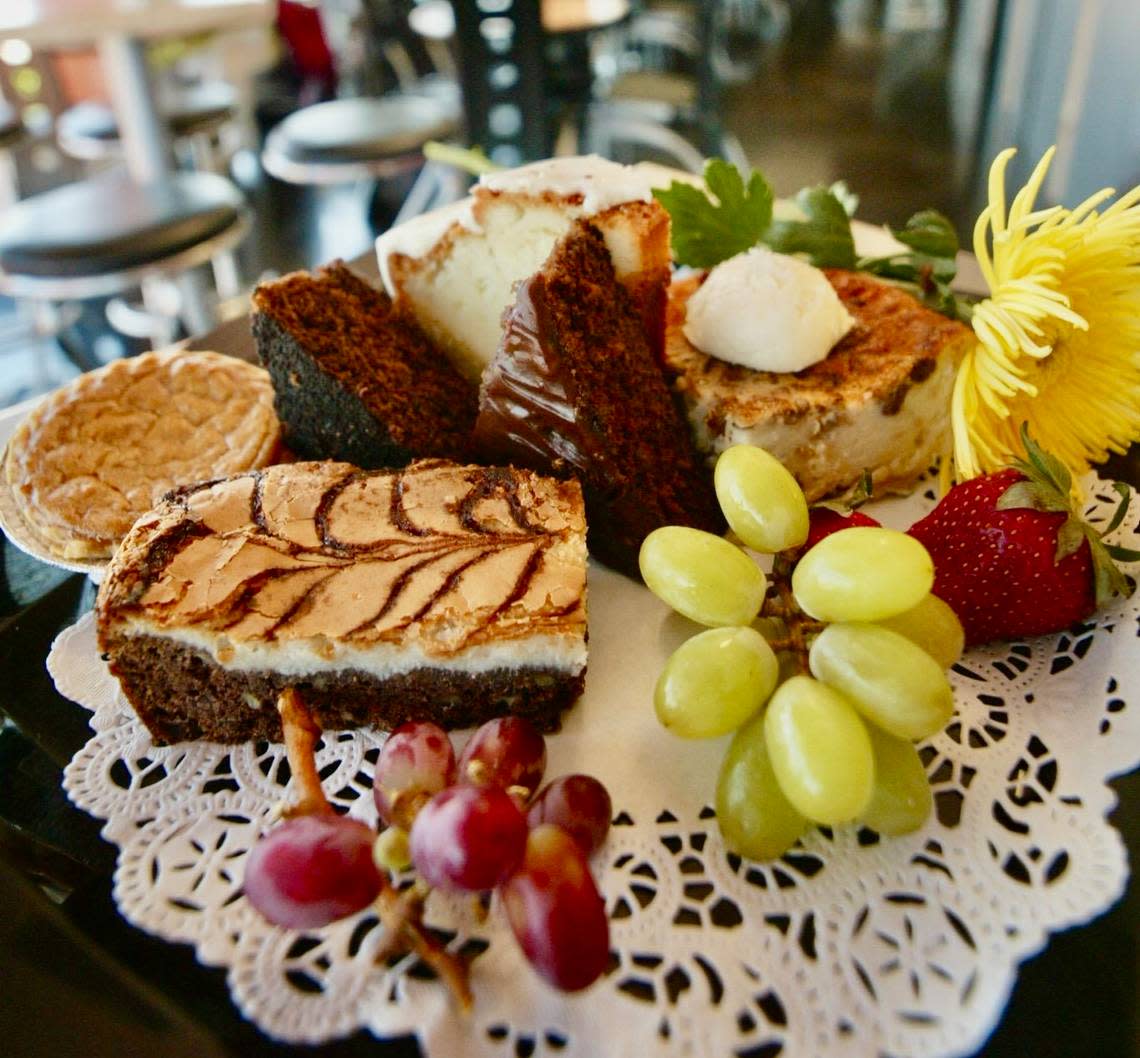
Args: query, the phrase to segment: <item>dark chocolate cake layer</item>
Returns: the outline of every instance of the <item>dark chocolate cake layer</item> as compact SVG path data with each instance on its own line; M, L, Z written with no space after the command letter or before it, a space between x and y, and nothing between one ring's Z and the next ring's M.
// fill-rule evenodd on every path
M708 471L694 449L687 421L675 402L626 290L616 281L612 261L596 228L580 221L556 246L541 271L518 286L515 303L504 316L504 334L496 356L484 376L474 442L483 455L549 472L574 471L581 480L587 508L591 554L620 571L637 577L637 555L642 541L654 528L675 523L722 533L724 526Z
M278 695L288 687L297 691L322 729L337 730L364 727L390 729L410 720L430 720L447 728L466 728L506 714L524 717L544 731L556 730L560 715L583 692L584 672L573 675L551 668L497 669L473 674L426 667L383 678L351 669L299 679L271 672L228 672L205 653L158 636L131 636L111 645L112 671L157 745L199 739L228 743L260 740L281 741L281 724L276 705Z
M302 458L343 460L365 468L400 466L419 456L465 458L478 400L474 387L461 377L410 316L395 308L388 297L338 262L312 273L295 273L259 286L253 296L252 326L260 358L272 377L277 414L283 424L286 444Z

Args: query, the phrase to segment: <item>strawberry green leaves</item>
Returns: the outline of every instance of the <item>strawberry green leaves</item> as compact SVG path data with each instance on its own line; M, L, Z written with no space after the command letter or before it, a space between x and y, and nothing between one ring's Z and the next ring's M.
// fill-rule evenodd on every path
M1023 423L1020 431L1027 458L1016 460L1011 465L1025 476L1006 490L995 505L1000 510L1027 508L1041 511L1064 512L1068 515L1058 531L1054 561L1058 563L1075 552L1086 539L1091 550L1097 606L1104 605L1113 595L1130 596L1132 586L1113 560L1133 561L1140 560L1140 553L1105 544L1100 533L1078 516L1071 508L1071 473L1060 460L1044 450L1029 436L1027 424ZM1119 509L1105 533L1118 526L1124 517L1130 497L1125 485Z
M655 189L652 193L671 215L673 257L680 264L706 269L762 243L777 252L801 255L816 267L858 269L909 287L931 307L952 317L964 317L968 310L956 300L949 287L956 271L957 237L949 220L931 209L914 214L903 228L891 232L906 249L885 257L857 258L850 221L857 200L842 183L801 189L793 199L800 215L773 219L773 191L760 172L752 171L747 182L735 166L718 158L705 163L704 188L674 181L668 189Z
M739 170L733 165L717 158L706 162L704 178L708 193L692 185L674 182L666 189L654 189L653 195L669 213L672 221L672 247L676 262L707 269L756 245L768 229L772 219L773 191L760 172L753 171L746 186Z

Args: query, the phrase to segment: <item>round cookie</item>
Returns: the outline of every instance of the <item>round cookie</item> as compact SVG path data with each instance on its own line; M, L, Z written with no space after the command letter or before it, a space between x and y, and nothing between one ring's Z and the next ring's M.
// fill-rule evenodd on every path
M135 521L174 487L263 467L273 459L281 432L273 407L273 391L267 372L251 364L213 352L161 351L115 362L76 379L37 406L12 435L4 459L4 475L24 524L53 556L73 560L109 558Z

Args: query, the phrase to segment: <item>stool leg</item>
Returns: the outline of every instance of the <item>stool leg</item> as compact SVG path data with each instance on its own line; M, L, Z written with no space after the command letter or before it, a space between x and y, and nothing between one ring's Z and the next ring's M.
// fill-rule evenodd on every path
M170 143L165 124L158 115L153 102L156 96L147 65L144 43L124 35L110 34L99 40L99 52L120 126L120 138L128 170L133 178L141 183L153 183L171 172Z
M172 294L177 293L177 304L181 309L183 302L181 290L173 291L171 280L161 277L147 277L142 280L141 289L142 301L149 317L149 339L152 349L162 349L174 343L178 336L178 318L173 301Z
M428 39L425 43L425 48L430 61L437 72L448 79L457 81L459 72L449 45L443 41Z
M189 137L188 146L193 169L202 172L218 172L220 168L217 161L212 135L208 133L199 133Z
M231 251L225 251L212 258L211 262L214 278L215 287L219 298L223 301L238 297L242 290L242 283L235 253Z
M182 299L180 315L183 323L190 335L199 335L211 329L215 323L211 292L206 277L201 268L196 268L183 273L174 280Z

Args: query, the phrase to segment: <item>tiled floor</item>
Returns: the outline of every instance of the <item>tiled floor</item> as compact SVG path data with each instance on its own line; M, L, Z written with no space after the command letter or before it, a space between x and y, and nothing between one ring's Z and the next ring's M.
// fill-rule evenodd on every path
M969 224L958 174L970 160L955 156L947 107L948 33L923 27L904 32L882 27L882 6L867 1L836 4L802 0L790 8L798 14L781 39L760 49L755 75L726 91L726 122L740 139L750 160L784 196L805 185L844 179L860 197L860 217L900 224L913 212L926 206L941 209L965 232ZM377 219L389 215L404 189L399 185L384 188L379 202L370 202L362 188L298 190L269 182L246 166L256 219L253 237L241 253L246 279L364 252L370 243L369 207ZM12 304L0 298L0 408L61 384L77 372L54 340L31 337ZM103 328L100 305L89 305L74 337L92 347ZM120 355L123 348L107 335L94 348L101 359Z

